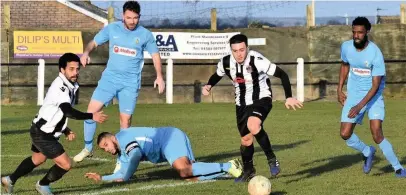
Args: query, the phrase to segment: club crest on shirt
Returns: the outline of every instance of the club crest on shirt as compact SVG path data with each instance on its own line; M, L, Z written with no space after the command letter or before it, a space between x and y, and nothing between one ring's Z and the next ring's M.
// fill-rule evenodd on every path
M365 66L368 67L369 67L369 65L368 61L365 61Z
M139 44L140 41L138 37L135 38L135 43L138 44Z

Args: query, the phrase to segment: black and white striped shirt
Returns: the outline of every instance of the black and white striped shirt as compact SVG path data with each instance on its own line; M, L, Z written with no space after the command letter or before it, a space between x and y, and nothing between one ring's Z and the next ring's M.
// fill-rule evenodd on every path
M276 65L272 63L266 58L261 54L255 51L251 50L248 53L246 60L242 64L238 64L232 55L228 55L222 58L218 64L216 72L218 76L222 76L227 75L232 81L235 88L235 99L236 105L240 106L249 105L253 104L253 101L266 97L272 97L272 93L270 80L268 75L274 75L276 69Z
M79 87L77 83L73 84L67 80L67 78L61 73L59 73L59 76L54 80L49 88L43 103L36 117L34 118L33 123L35 123L39 129L46 133L53 133L54 137L60 137L60 136L66 128L67 126L68 119L62 111L59 106L63 103L68 103L74 105L76 93Z

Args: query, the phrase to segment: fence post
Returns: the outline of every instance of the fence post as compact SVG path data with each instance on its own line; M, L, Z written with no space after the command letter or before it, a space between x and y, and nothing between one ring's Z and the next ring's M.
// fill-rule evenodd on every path
M167 59L166 74L166 103L168 104L172 104L173 102L173 60L171 59Z
M194 85L194 103L201 103L202 88L202 84L199 80L195 80Z
M45 60L43 59L39 59L38 62L39 63L38 68L37 89L38 87L37 101L37 105L41 105L40 106L43 104L44 96L44 89L45 65Z
M304 59L302 58L297 58L297 82L297 99L302 102L304 102Z
M216 8L212 8L211 11L211 31L217 31L217 13Z
M111 6L109 6L108 9L108 23L111 23L115 21L114 10L115 9Z
M400 7L400 23L402 24L406 24L406 4L401 4Z

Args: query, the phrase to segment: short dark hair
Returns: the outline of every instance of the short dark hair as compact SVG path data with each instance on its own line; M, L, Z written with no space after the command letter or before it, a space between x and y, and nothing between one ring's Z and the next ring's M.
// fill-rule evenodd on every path
M141 8L140 9L140 4L136 1L128 1L124 3L123 8L123 13L128 10L134 12L138 14L140 14Z
M369 21L366 17L358 17L354 19L352 23L352 26L359 25L360 25L364 26L367 31L370 31L371 27L371 23Z
M70 53L66 53L62 55L59 59L59 70L60 72L62 67L62 69L66 69L67 63L70 62L76 62L80 63L80 59L76 54Z
M97 140L97 145L99 145L102 140L103 139L107 137L113 136L114 135L108 132L103 132L99 134Z
M247 47L248 45L248 40L247 36L246 36L243 34L237 34L230 38L230 41L229 39L230 46L233 44L239 43L243 43L243 41L246 45Z

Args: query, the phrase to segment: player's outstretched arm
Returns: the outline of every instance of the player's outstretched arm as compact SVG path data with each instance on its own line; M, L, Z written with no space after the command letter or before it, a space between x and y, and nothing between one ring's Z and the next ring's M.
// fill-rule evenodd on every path
M124 170L123 171L123 181L128 181L131 177L136 171L143 156L141 151L138 147L131 150L126 150L127 153L130 158L127 168Z
M339 83L337 89L337 96L338 102L342 105L340 106L344 106L344 103L346 99L346 95L344 94L342 90L344 85L344 83L347 78L347 76L349 72L349 64L344 62L343 61L340 68L339 79Z
M65 134L66 138L68 141L72 141L74 140L76 136L74 132L68 127L66 127L63 133Z
M223 59L222 59L218 62L216 72L210 77L206 85L202 87L202 94L206 96L210 94L211 88L215 86L222 78L226 73L224 69L223 63Z
M87 44L87 45L83 54L80 58L80 61L84 68L87 64L91 63L90 62L90 58L89 55L92 50L97 47L97 45L95 41L93 40L91 41Z
M107 119L107 115L103 114L103 112L102 111L94 113L85 113L80 111L73 108L70 103L65 102L60 104L59 107L66 117L77 120L85 120L92 119L97 122L102 123Z
M213 74L209 79L209 80L206 85L202 87L202 94L206 96L210 94L211 88L215 86L222 78L222 76L219 76L217 72Z
M121 162L121 166L119 170L115 173L110 175L101 176L96 173L87 173L86 172L85 177L92 179L96 181L117 182L121 182L128 181L135 172L136 171L140 161L141 161L142 155L141 150L137 147L133 148L126 149L126 152L129 156L130 160L127 162Z
M99 45L101 45L109 41L109 29L111 26L112 25L107 25L100 31L96 34L93 40L88 43L83 54L80 59L81 63L83 66L84 67L88 64L90 63L90 59L89 55L91 51Z
M162 71L162 67L161 58L159 52L158 53L154 53L151 55L152 57L153 62L156 73L156 80L154 82L154 89L157 85L158 86L158 90L159 94L163 93L165 88L165 83L163 79Z
M292 108L292 109L296 110L296 106L298 108L302 108L303 106L303 104L295 98L292 97L291 83L290 82L289 77L287 74L287 73L277 66L273 65L275 66L275 70L273 74L273 76L280 78L285 92L286 101L285 103L285 107L288 109Z

